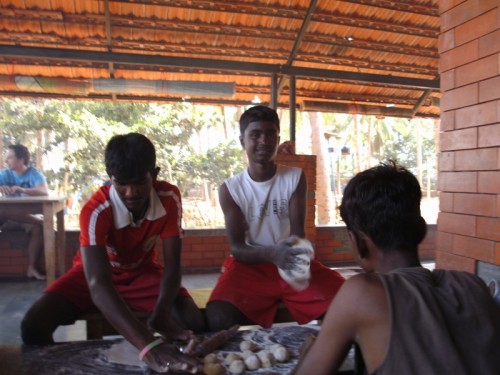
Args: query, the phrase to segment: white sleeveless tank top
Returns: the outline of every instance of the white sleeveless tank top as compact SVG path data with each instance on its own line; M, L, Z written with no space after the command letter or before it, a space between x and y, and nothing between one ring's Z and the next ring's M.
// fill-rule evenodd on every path
M253 181L246 170L225 181L228 190L236 204L240 207L248 224L249 228L246 234L246 240L248 244L266 246L274 245L290 235L289 203L292 195L296 189L302 172L300 168L277 165L277 171L273 178L267 181L259 182Z

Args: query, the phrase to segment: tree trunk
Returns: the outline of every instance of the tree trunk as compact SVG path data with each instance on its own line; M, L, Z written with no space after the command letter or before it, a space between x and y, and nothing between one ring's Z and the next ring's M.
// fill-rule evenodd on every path
M353 117L354 126L355 134L355 151L354 153L355 157L354 166L355 164L355 169L354 174L360 173L361 169L361 137L358 120L358 114L354 114Z
M416 151L417 173L417 178L420 185L421 186L423 186L423 182L422 159L422 144L421 125L419 120L410 120L410 125L413 121L414 125L416 140L416 146L417 150Z
M330 170L329 159L326 154L327 148L326 140L324 135L323 122L323 118L321 114L316 112L309 112L309 116L311 125L312 153L317 156L316 163L317 170L316 185L317 218L318 224L323 225L331 224L334 222L332 212L335 205L331 188L330 177Z
M44 147L42 130L37 130L36 133L36 138L37 144L35 152L35 157L36 167L41 170L43 170L42 157L42 150L44 150Z

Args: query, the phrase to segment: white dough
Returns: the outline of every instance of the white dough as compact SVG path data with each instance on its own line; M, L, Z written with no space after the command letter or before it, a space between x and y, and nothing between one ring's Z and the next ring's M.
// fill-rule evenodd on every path
M250 350L244 350L241 354L242 358L245 359L255 354Z
M240 374L244 372L246 368L245 365L245 363L241 360L235 360L230 364L229 369L230 373L235 374Z
M248 340L245 340L240 343L240 349L243 353L246 350L254 351L257 349L257 345L252 341Z
M224 374L224 370L223 366L219 363L205 363L203 370L205 375L219 375Z
M269 349L272 353L273 352L277 349L279 348L283 348L284 346L282 344L276 343L272 345L271 345Z
M217 355L214 353L210 353L206 355L203 360L204 364L213 363L217 363L218 361Z
M264 350L262 350L257 353L258 358L261 362L261 367L264 368L269 368L273 367L276 361L274 355L268 351Z
M230 365L233 361L237 360L241 360L242 358L239 354L235 353L230 353L225 357L224 362L226 365Z
M256 355L252 355L248 357L244 360L246 367L250 370L255 370L261 367L261 364L259 359Z
M295 248L305 249L306 253L297 255L296 257L301 258L304 264L300 264L296 265L296 269L292 270L284 270L278 267L278 271L281 277L291 286L298 291L303 290L309 286L309 281L311 276L310 271L310 262L314 255L314 250L311 242L306 239L299 239L291 246Z
M289 360L290 356L288 351L285 347L281 346L282 347L278 347L272 352L274 356L278 362L285 362Z

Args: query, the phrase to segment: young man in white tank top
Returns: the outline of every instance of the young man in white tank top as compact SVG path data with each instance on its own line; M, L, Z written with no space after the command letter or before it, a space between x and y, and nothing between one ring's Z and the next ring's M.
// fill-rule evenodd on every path
M343 277L313 259L310 263L311 277L308 284L298 289L280 277L278 270L291 271L301 268L303 260L296 255L307 253L308 249L292 247L299 238L305 238L305 228L307 181L302 169L278 165L275 161L279 140L280 123L276 111L266 106L255 106L244 112L240 119L240 142L248 158L248 169L224 182L219 189L220 202L225 218L226 229L230 245L231 255L224 263L222 273L207 305L207 320L209 329L213 331L224 329L247 320L264 327L270 327L279 304L283 302L297 321L302 324L321 317L343 282Z

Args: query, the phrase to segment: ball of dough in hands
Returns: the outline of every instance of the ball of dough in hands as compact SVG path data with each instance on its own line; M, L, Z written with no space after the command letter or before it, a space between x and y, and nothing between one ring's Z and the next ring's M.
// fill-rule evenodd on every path
M306 239L301 238L297 238L291 247L298 248L306 250L306 253L296 255L299 261L295 266L294 269L288 270L278 268L278 271L281 277L291 286L295 289L299 291L306 289L309 285L309 281L311 276L310 271L310 262L314 255L314 250L311 242Z

